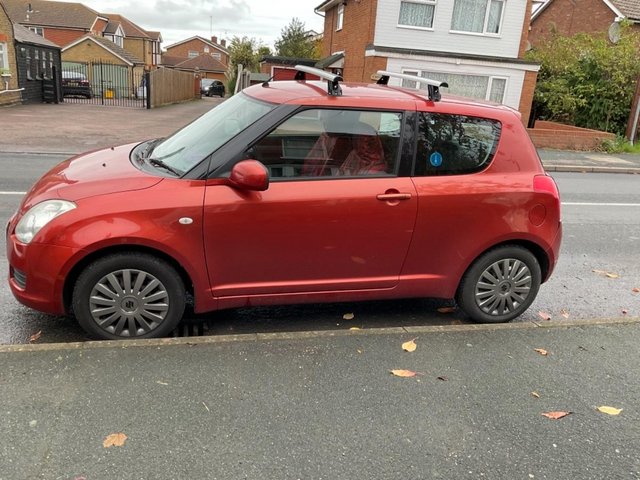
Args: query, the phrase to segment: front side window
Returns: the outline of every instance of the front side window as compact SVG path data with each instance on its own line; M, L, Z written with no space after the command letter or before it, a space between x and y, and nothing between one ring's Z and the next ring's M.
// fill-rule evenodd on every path
M363 111L359 110L313 109L298 113L280 125L256 143L250 150L250 156L262 162L268 168L272 180L284 179L353 177L396 174L399 148L402 114L397 112Z
M489 165L495 154L501 131L501 125L497 120L459 115L427 113L423 112L419 116L419 127L415 171L415 176L432 176L466 174L477 172L485 168Z
M8 70L9 67L8 62L8 55L7 44L5 43L0 43L0 69L3 70Z
M344 5L340 4L337 11L336 31L341 30L343 26L344 14Z
M453 31L495 35L500 34L500 27L504 8L505 0L455 0L454 8L451 27Z
M398 23L399 26L405 26L430 29L433 27L433 23L435 8L435 0L424 0L420 1L402 1L400 5L400 11Z
M241 93L220 104L193 122L157 144L150 152L145 153L145 158L151 162L155 161L165 163L180 174L186 173L220 147L275 108L274 105L261 102Z

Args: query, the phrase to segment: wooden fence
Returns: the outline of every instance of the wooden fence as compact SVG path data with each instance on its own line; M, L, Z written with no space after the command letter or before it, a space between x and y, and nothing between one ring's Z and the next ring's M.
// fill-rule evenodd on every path
M190 100L199 96L199 89L196 93L193 74L165 68L159 68L150 72L150 104L151 108L158 107L164 105Z

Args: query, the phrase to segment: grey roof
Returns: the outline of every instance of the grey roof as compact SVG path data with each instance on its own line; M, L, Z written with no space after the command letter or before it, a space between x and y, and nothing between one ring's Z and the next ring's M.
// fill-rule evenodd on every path
M294 65L294 66L299 64L309 66L313 66L316 64L316 60L307 58L292 57L278 56L267 55L260 58L260 63L274 64L281 65Z
M48 26L77 28L88 30L92 27L97 17L101 17L99 13L80 3L63 2L39 0L1 0L12 22L25 25ZM28 13L29 7L32 8Z
M24 43L41 46L45 46L55 48L59 50L60 48L58 45L46 39L23 26L18 24L13 24L14 33L14 37L16 41L20 43Z
M315 67L322 69L326 68L336 62L345 57L344 52L342 52L324 58L319 61L315 64Z

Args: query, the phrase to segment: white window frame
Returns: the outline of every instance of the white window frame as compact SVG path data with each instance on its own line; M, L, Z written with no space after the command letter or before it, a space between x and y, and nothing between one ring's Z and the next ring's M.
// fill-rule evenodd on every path
M502 37L502 27L507 1L505 0L487 0L483 25L483 32L475 32L460 30L456 30L451 27L449 33L458 34L478 36L493 37ZM489 19L489 15L491 8L492 2L496 2L502 4L498 33L493 33L487 32L487 27ZM453 23L453 16L450 22ZM454 0L454 5L457 0Z
M210 54L213 58L219 61L221 61L222 57L221 53L217 52L215 52Z
M435 31L433 26L435 22L436 13L437 5L437 0L401 0L399 9L398 14L398 21L397 26L398 28L429 31ZM431 27L425 27L413 25L401 24L400 21L400 15L402 7L402 3L410 3L427 5L431 5L434 7L434 11L431 24Z
M8 51L8 44L4 42L0 42L0 69L7 71L9 70Z
M337 13L336 26L336 31L338 31L342 30L344 21L344 5L342 2L338 7Z
M32 26L27 28L29 29L29 30L40 36L44 38L44 32L42 27L36 27Z
M199 52L194 50L188 50L188 58L190 59L195 58L199 56Z
M486 96L486 101L491 101L490 97L493 85L494 80L505 80L505 86L502 98L499 103L504 104L504 100L507 95L507 92L509 84L509 78L502 76L489 76L489 81Z

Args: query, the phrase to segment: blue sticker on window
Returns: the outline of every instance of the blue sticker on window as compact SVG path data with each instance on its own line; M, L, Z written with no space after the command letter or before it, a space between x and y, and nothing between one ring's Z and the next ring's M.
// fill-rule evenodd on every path
M443 164L443 159L442 155L438 152L433 152L430 156L430 164L434 167L439 167Z

